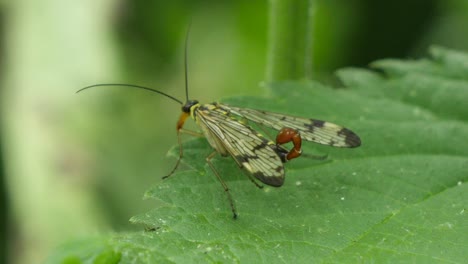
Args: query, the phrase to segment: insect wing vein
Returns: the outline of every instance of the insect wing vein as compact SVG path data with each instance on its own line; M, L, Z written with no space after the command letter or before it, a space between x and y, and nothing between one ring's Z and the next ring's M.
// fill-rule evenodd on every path
M287 127L297 130L300 134L302 139L326 145L330 145L336 147L358 147L361 143L360 138L355 133L348 129L338 125L328 122L314 119L310 119L292 116L276 113L246 108L233 107L229 106L232 112L253 122L278 130Z
M214 105L203 105L197 111L197 117L201 123L205 126L221 141L225 148L236 161L241 166L247 170L252 175L264 183L273 186L281 186L284 181L284 166L280 158L272 147L276 144L260 135L250 127L231 117L228 109L221 107L214 107Z

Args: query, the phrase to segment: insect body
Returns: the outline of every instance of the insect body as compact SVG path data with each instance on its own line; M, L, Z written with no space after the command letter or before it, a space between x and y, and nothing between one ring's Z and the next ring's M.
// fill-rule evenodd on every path
M197 123L209 143L214 150L206 159L208 164L221 183L229 199L234 218L236 218L237 214L232 197L227 186L211 162L217 152L222 156L231 156L239 166L244 169L251 180L258 188L263 187L254 180L256 179L267 185L278 187L283 185L285 177L284 163L292 159L299 157L302 153L301 145L303 140L336 147L354 148L360 146L361 142L359 137L355 133L348 129L329 122L313 119L309 119L253 109L230 106L218 103L202 104L195 100L189 100L184 104L176 98L154 89L142 86L127 84L98 84L85 87L76 92L99 86L125 86L143 89L158 93L174 100L182 105L182 112L176 126L179 146L179 157L173 169L164 179L170 177L177 169L183 156L183 150L181 142L181 133L186 133L198 136L199 133L182 129L185 122L189 116ZM274 142L268 139L248 125L244 119L279 131ZM289 150L285 149L282 144L293 142L293 147Z
M177 124L180 150L179 160L171 173L166 178L173 174L178 165L183 154L180 142L180 133L183 129L184 122L189 116L194 119L201 129L203 134L215 151L205 159L222 184L228 196L235 219L237 214L228 188L210 161L216 152L223 156L231 156L241 168L246 170L251 180L259 187L254 178L268 185L278 187L283 185L285 176L283 163L300 156L302 152L301 147L302 139L326 145L337 147L347 147L351 148L360 146L361 142L359 137L355 133L348 129L325 121L289 116L281 114L245 108L233 107L217 103L207 104L201 104L195 100L190 100L182 106L182 113ZM279 131L275 143L257 132L247 124L235 117L249 120L256 123ZM293 148L288 151L282 145L289 142L293 142Z
M245 108L234 107L216 103L202 105L195 101L188 101L182 108L182 113L176 129L180 132L187 117L191 116L201 128L210 145L222 156L232 156L239 166L245 169L249 174L267 185L279 187L284 183L284 163L301 155L301 143L302 139L336 147L356 147L360 145L360 138L350 130L331 123L318 120L295 117L269 112ZM233 116L237 116L279 131L275 142L269 140L246 124ZM294 146L290 151L285 150L281 145L292 141Z

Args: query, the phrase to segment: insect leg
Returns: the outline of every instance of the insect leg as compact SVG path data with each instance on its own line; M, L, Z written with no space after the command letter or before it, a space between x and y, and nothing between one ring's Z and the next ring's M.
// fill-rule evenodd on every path
M181 135L180 130L177 130L177 134L179 149L179 156L176 163L174 167L169 174L163 177L162 178L162 179L166 179L171 176L172 176L174 172L175 172L178 167L183 156L183 148L181 142Z
M300 156L313 159L318 160L326 160L328 158L328 154L321 155L317 155L305 153L304 153Z
M229 191L229 189L225 182L222 179L215 168L211 161L211 159L215 156L217 152L215 151L210 154L210 155L206 157L206 161L220 182L226 193L228 197L228 198L231 208L233 214L233 218L236 219L237 217L237 213L234 204L233 200Z
M257 187L260 189L264 188L263 187L263 185L261 185L255 181L255 180L252 176L251 174L247 173L246 173L249 178L256 186Z
M203 134L196 132L197 131L186 130L182 128L177 131L178 142L179 148L179 156L175 166L174 167L169 174L161 178L164 179L165 179L171 176L177 169L183 156L183 151L181 141L181 133L183 133L188 134L192 136L203 137Z
M276 138L276 143L279 145L287 143L292 141L293 145L293 148L287 153L285 157L286 161L296 158L300 156L302 152L301 148L301 144L302 140L300 135L299 132L291 128L286 127L281 129Z
M181 130L180 128L180 132L182 132L182 133L197 137L203 137L205 136L201 133L196 131L188 130L182 128Z
M188 130L183 129L183 124L184 126L185 120L189 117L189 113L183 112L182 113L177 123L177 134L179 149L179 156L177 161L174 167L169 174L161 178L165 179L169 177L175 172L178 167L183 156L183 149L181 139L181 133L184 133L189 134L193 136L203 136L200 133Z

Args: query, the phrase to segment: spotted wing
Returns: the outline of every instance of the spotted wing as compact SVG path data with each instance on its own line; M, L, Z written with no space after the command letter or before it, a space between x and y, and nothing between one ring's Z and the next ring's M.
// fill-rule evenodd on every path
M239 165L247 170L247 172L262 182L272 186L281 186L284 181L284 166L279 156L275 151L276 144L259 134L247 125L232 117L226 109L213 104L207 104L199 107L196 111L196 120L200 126L205 126L212 134L224 147L227 151L236 161Z
M259 124L278 130L287 127L297 130L300 134L302 139L325 145L337 147L357 147L361 145L361 140L353 131L338 125L329 122L313 119L290 116L282 114L258 110L253 109L233 107L229 106L231 112Z

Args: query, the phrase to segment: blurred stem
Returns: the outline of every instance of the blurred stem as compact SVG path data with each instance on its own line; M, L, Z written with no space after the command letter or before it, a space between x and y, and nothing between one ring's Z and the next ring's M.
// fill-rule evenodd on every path
M313 0L270 0L269 37L269 44L267 62L266 80L269 82L287 80L310 79L312 75L312 10Z
M73 115L77 112L75 90L102 76L114 76L115 74L110 34L112 22L109 18L117 2L112 0L98 1L88 0L67 2L52 0L35 1L25 0L16 0L9 3L5 26L5 49L6 61L5 76L2 80L0 111L3 156L5 164L5 183L7 187L11 211L9 222L15 232L11 232L9 240L9 263L41 263L50 250L64 241L73 237L95 232L106 225L106 216L95 198L94 181L89 172L88 157L79 139L68 130L74 120Z
M9 211L8 213L9 208L7 203L6 194L6 190L4 182L3 167L3 159L1 151L0 154L0 208L2 216L0 220L0 263L7 263L7 232L8 228L7 224L7 220L9 216ZM2 149L1 142L1 132L0 135L0 150Z

